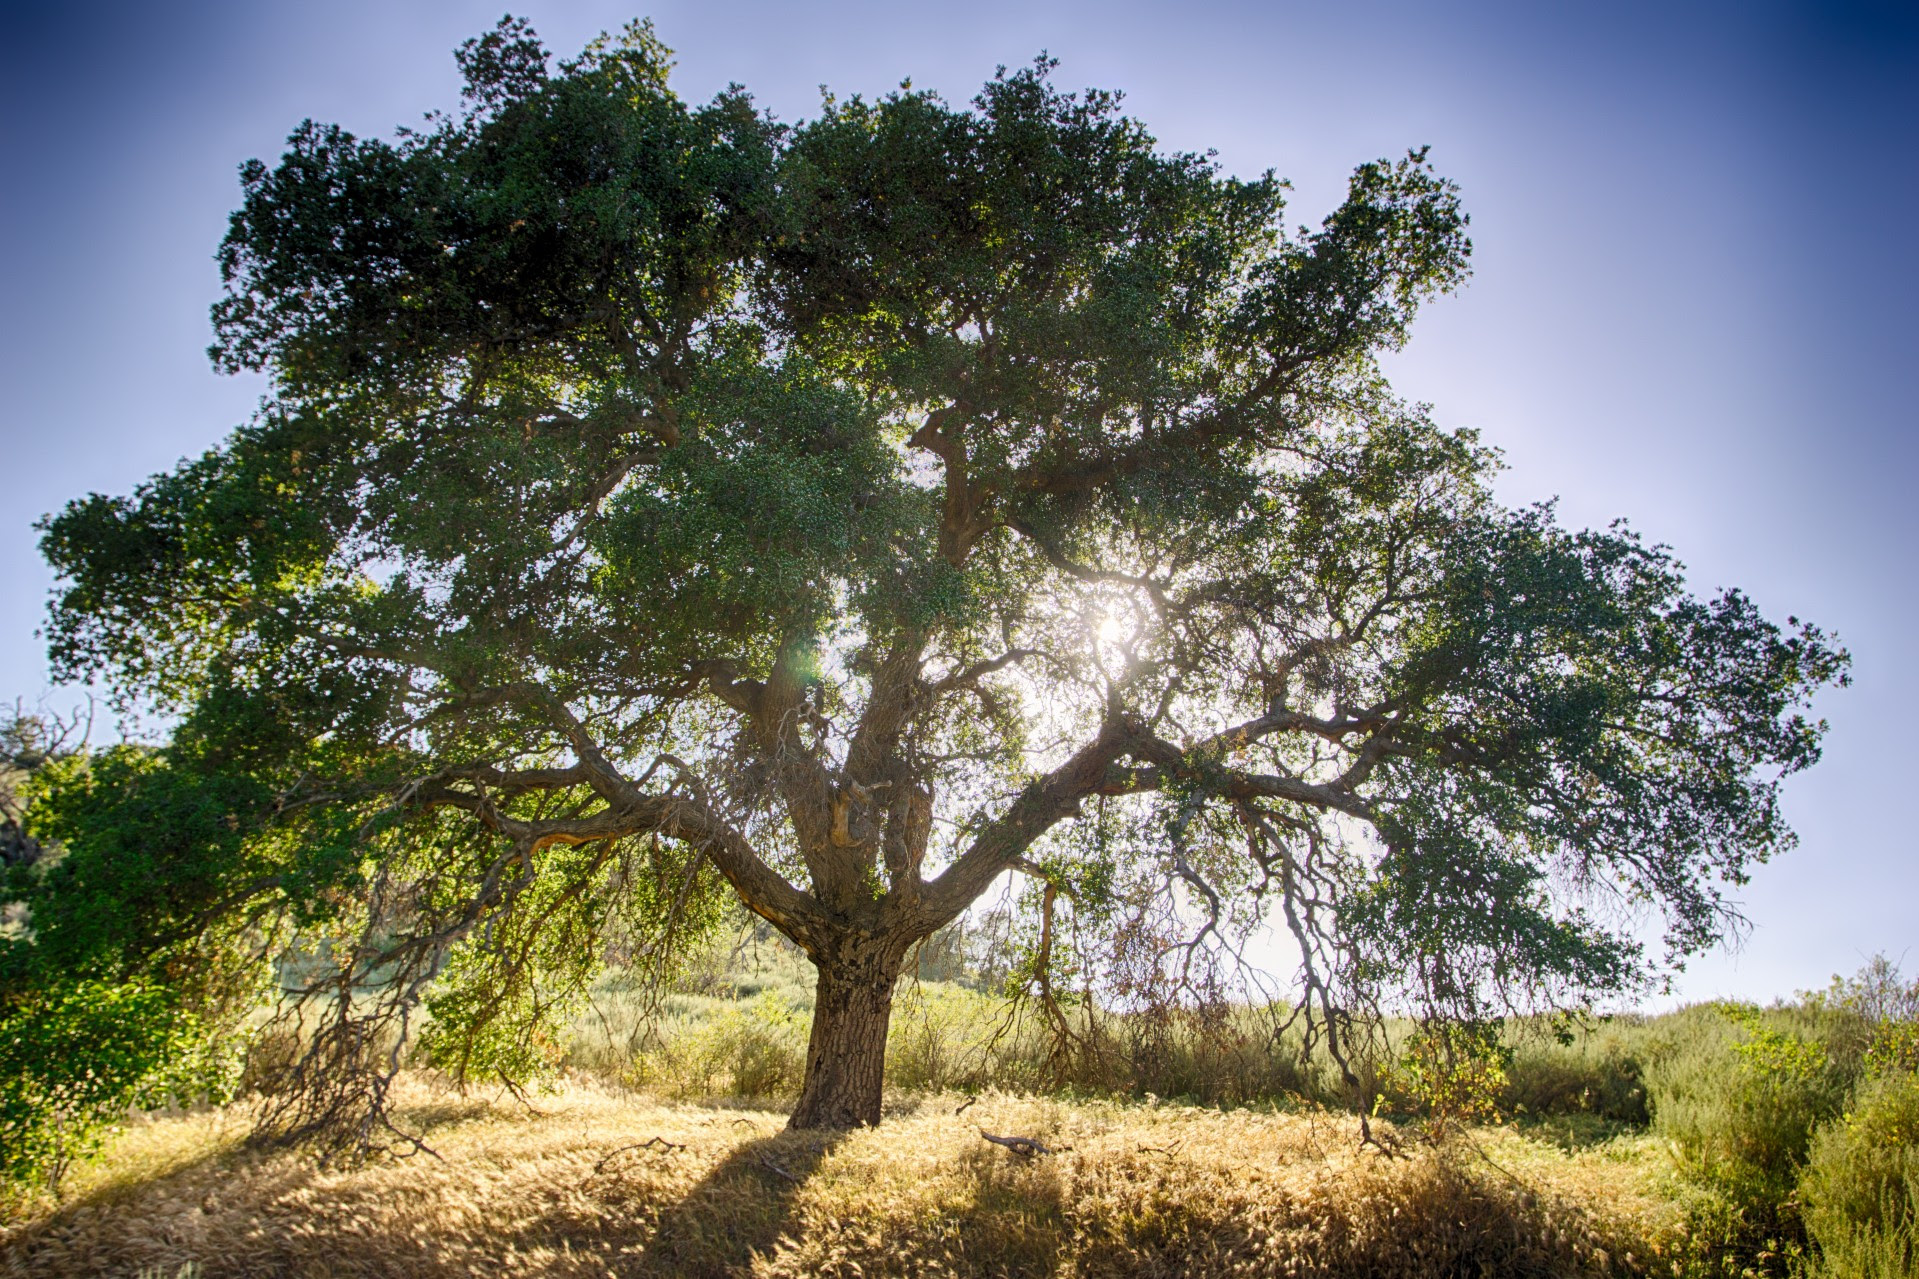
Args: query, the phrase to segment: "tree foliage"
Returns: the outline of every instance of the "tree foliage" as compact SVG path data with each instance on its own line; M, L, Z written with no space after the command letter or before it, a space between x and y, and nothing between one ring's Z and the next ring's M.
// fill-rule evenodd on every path
M1226 176L1208 156L1164 153L1108 92L1063 93L1048 61L992 78L968 108L918 90L837 102L797 127L774 122L737 88L694 106L669 91L667 53L644 25L554 66L518 21L463 46L464 106L386 142L307 122L276 167L250 162L221 257L214 363L270 372L274 393L225 444L122 497L85 497L45 522L44 550L64 581L49 627L56 668L178 716L164 751L107 755L52 787L46 809L67 849L61 874L31 886L40 949L68 947L105 980L298 943L332 1012L293 1075L285 1131L312 1135L377 1109L393 1031L426 1001L433 1058L456 1071L531 1072L542 1028L611 952L662 963L734 893L821 966L821 1002L798 1123L876 1119L878 1070L862 1064L905 952L1011 871L1035 877L1036 901L1116 940L1107 996L1192 984L1265 915L1281 920L1302 959L1295 1001L1334 1034L1396 998L1443 1019L1616 993L1721 935L1730 886L1788 843L1778 780L1816 760L1821 729L1802 709L1846 659L1815 627L1771 624L1738 592L1692 597L1671 554L1624 529L1565 531L1547 507L1506 511L1489 494L1496 454L1391 395L1376 357L1402 343L1420 306L1467 276L1466 215L1423 151L1358 167L1345 200L1315 231L1287 232L1283 182ZM1663 917L1667 953L1643 953L1632 920Z

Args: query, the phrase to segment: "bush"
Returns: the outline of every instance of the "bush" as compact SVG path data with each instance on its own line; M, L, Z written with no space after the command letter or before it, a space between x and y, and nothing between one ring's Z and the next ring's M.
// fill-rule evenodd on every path
M1842 1223L1820 1239L1820 1253L1805 1271L1805 1279L1914 1279L1919 1276L1919 1232L1909 1225L1901 1229L1884 1230L1861 1224Z
M1836 1279L1877 1279L1881 1275L1905 1278L1919 1272L1919 1074L1901 1070L1869 1079L1860 1089L1850 1114L1822 1129L1814 1140L1800 1195L1808 1231L1820 1254L1818 1274Z
M1499 1110L1522 1119L1551 1116L1589 1116L1627 1127L1645 1127L1652 1119L1643 1072L1649 1028L1642 1021L1622 1018L1587 1029L1564 1042L1536 1033L1538 1026L1519 1027L1499 1101Z
M1804 1007L1761 1010L1744 1004L1702 1005L1665 1018L1650 1043L1646 1074L1655 1130L1670 1142L1680 1173L1701 1192L1691 1205L1692 1237L1713 1259L1710 1272L1781 1274L1805 1251L1806 1238L1795 1192L1817 1127L1844 1110L1858 1066L1857 1016Z
M1005 1001L948 982L902 982L889 1030L886 1073L888 1086L909 1091L935 1092L950 1089L977 1091L991 1081L1006 1086L1011 1072L1003 1058L1017 1048L1020 1027L1010 1022Z
M1500 1097L1509 1085L1508 1068L1512 1051L1501 1041L1498 1026L1438 1023L1422 1026L1409 1036L1391 1077L1390 1091L1406 1099L1427 1118L1428 1134L1438 1139L1457 1126L1485 1123L1497 1118Z
M187 1096L223 1095L235 1072L237 1054L207 1044L193 1015L182 1010L167 992L149 986L81 981L43 996L21 1001L0 1018L0 1178L18 1185L57 1188L71 1162L93 1151L131 1109L156 1107Z
M782 1097L796 1092L802 1077L811 1008L800 1007L778 991L764 990L747 1000L722 1004L698 1020L684 1016L666 1018L659 1040L629 1065L628 1082L661 1085L682 1096L705 1097L725 1095L759 1098Z
M1706 1032L1655 1064L1648 1074L1653 1087L1656 1128L1676 1145L1685 1171L1697 1181L1728 1191L1738 1204L1775 1205L1791 1196L1818 1124L1843 1110L1852 1079L1822 1041L1784 1015L1734 1004L1715 1006L1733 1033L1720 1037Z

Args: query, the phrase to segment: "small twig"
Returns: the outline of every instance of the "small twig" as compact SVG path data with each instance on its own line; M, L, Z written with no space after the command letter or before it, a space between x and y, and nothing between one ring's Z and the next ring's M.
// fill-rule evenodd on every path
M510 1095L524 1108L530 1118L548 1118L548 1112L543 1112L534 1105L530 1096L519 1083L502 1075L501 1082Z
M1474 1152L1491 1167L1523 1190L1531 1191L1533 1188L1529 1184L1494 1160L1476 1138L1469 1133L1462 1132L1461 1135Z
M1171 1156L1177 1155L1178 1151L1183 1145L1183 1139L1175 1141L1168 1147L1142 1145L1137 1148L1139 1153L1159 1153Z
M801 1178L773 1162L763 1154L756 1157L756 1161L760 1166L794 1184L800 1184Z
M1004 1147L1026 1159L1039 1155L1054 1155L1071 1149L1071 1147L1051 1148L1034 1138L1019 1136L999 1136L991 1134L980 1128L980 1135L984 1140Z
M1367 1120L1367 1116L1362 1112L1359 1117L1361 1122L1361 1136L1358 1148L1362 1150L1369 1146L1376 1150L1381 1156L1390 1159L1403 1158L1402 1143L1392 1133L1376 1134Z
M973 1096L967 1098L961 1105L957 1107L953 1113L956 1117L975 1104L978 1100L978 1096Z
M674 1143L660 1136L654 1136L646 1141L627 1145L610 1152L597 1162L594 1168L595 1174L603 1174L608 1163L621 1154L631 1151L657 1148L667 1153L688 1148L684 1143Z

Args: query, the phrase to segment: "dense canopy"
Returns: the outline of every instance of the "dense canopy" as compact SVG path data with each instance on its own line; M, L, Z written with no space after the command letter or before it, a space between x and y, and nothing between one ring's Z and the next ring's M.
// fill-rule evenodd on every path
M118 749L49 781L40 825L66 852L28 884L37 931L5 956L16 993L52 971L187 990L185 1004L246 986L226 974L293 954L332 1008L273 1121L302 1134L375 1115L391 1056L368 1054L382 1024L427 1008L424 1046L447 1068L521 1076L539 1067L539 1030L609 959L661 966L735 894L820 966L820 994L796 1125L876 1122L890 992L910 948L1016 871L1117 946L1109 998L1185 980L1271 919L1301 960L1291 998L1324 1027L1401 1000L1439 1018L1575 1003L1625 989L1722 934L1728 886L1789 842L1776 787L1819 753L1803 704L1846 660L1814 627L1771 624L1738 592L1695 598L1670 553L1624 530L1564 531L1549 508L1502 509L1488 491L1496 454L1392 396L1376 358L1404 342L1418 307L1466 279L1466 216L1422 151L1357 168L1346 200L1315 230L1287 231L1282 181L1228 177L1208 156L1165 153L1110 93L1060 91L1047 61L993 78L968 108L910 88L784 126L735 89L696 107L669 91L667 54L642 25L555 66L522 23L466 44L464 106L386 142L307 122L276 167L253 161L222 252L214 362L272 374L272 396L224 445L123 497L87 497L46 522L44 549L63 578L50 629L57 668L177 717L164 750ZM1664 920L1665 952L1643 950L1647 914Z

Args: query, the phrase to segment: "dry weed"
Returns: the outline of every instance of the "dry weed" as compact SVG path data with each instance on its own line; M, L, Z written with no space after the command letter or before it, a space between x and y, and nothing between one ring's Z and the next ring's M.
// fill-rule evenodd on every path
M325 1170L296 1155L244 1149L233 1118L197 1116L156 1121L133 1130L67 1204L39 1209L0 1235L0 1275L24 1276L175 1274L192 1265L200 1276L781 1276L1592 1275L1641 1270L1658 1213L1645 1163L1590 1154L1570 1159L1506 1133L1392 1160L1360 1147L1351 1120L1327 1116L1040 1100L988 1094L956 1116L957 1096L901 1099L882 1127L838 1136L783 1134L778 1113L634 1101L579 1085L528 1112L509 1101L459 1101L414 1084L406 1112L438 1153L351 1170ZM979 1129L1038 1138L1060 1153L1026 1160L979 1139Z

